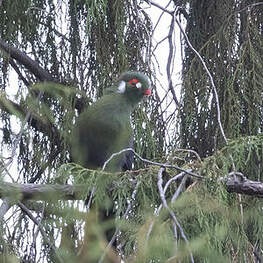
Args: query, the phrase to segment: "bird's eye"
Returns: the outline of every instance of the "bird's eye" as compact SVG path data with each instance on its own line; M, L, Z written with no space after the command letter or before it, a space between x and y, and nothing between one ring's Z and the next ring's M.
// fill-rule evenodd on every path
M129 84L133 86L133 87L140 88L142 87L142 85L137 79L133 79L129 81Z
M130 85L135 86L136 86L136 85L139 81L136 79L131 79L129 82Z

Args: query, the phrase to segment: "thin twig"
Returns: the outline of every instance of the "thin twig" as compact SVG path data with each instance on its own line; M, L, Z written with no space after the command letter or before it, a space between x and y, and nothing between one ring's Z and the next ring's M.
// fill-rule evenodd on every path
M91 205L92 199L94 195L95 191L95 184L92 188L89 198L87 205L87 212L89 212Z
M171 203L174 203L176 199L177 199L181 192L183 187L184 186L186 181L188 177L189 176L185 175L182 180L179 186L174 194L171 199Z
M183 173L182 171L181 173L169 179L164 188L164 192L165 194L167 190L169 185L173 182L179 179L185 175L184 171Z
M185 176L179 186L172 198L172 202L174 202L177 197L178 197L180 192L181 192L182 188L183 185L185 181L184 178L188 178L186 177L184 172L181 173L173 177L169 180L168 181L165 185L163 189L164 194L165 194L167 190L169 185L173 182L179 179L183 176ZM147 233L147 235L146 240L148 241L154 225L154 222L152 222ZM159 216L159 214L163 206L163 204L160 204L160 205L156 211L154 212L154 216Z
M169 10L163 7L157 3L156 3L153 1L148 1L150 4L162 10L162 11L171 15L173 15L173 11L169 11Z
M211 73L206 64L204 60L197 50L194 48L189 39L187 35L181 25L177 18L175 16L175 20L186 41L188 45L191 49L194 52L201 62L210 80L211 85L213 90L216 102L217 112L217 119L220 130L223 138L226 144L228 144L228 141L225 134L221 121L221 116L220 107L219 98L215 84Z
M158 175L158 183L157 183L160 195L163 205L168 211L174 223L174 226L178 227L179 230L182 238L183 238L187 245L189 245L189 242L186 236L182 227L176 217L174 213L168 205L166 200L164 190L162 185L163 183L162 175L164 170L164 168L160 168ZM194 263L194 259L191 251L188 252L190 252L191 262ZM176 233L176 229L174 229L174 233Z
M182 149L178 148L173 151L176 151L186 152L193 153L195 155L199 162L203 161L201 159L201 158L197 152L191 149Z
M148 160L148 159L143 158L131 148L126 148L118 152L112 154L108 160L106 160L103 166L102 170L104 170L108 164L114 157L119 155L127 151L131 151L137 158L144 162L149 164L158 166L162 167L175 169L181 172L183 172L197 178L202 179L205 177L194 173L193 173L190 171L174 165L161 163Z
M64 262L62 258L58 253L55 246L49 239L45 231L40 223L33 215L30 211L24 204L19 201L18 204L18 205L25 214L38 226L41 233L45 241L46 242L48 243L56 255L57 259L62 263Z
M179 109L180 105L178 100L174 89L172 80L171 75L172 71L171 69L174 53L174 49L173 40L174 28L175 14L174 12L170 25L169 33L168 34L168 38L169 52L167 62L166 70L168 81L168 85L169 89L171 92L176 105Z

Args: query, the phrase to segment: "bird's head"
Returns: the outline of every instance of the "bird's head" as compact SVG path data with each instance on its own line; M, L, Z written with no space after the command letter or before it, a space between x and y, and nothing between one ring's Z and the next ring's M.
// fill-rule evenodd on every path
M118 88L117 86L118 91L116 92L121 93L127 95L130 99L136 101L140 101L145 95L147 96L151 95L150 82L148 77L144 74L140 72L130 71L126 72L121 75L118 81Z

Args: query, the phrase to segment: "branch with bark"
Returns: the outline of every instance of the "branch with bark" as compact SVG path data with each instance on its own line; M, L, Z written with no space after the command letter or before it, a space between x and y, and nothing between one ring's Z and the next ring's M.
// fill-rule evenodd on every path
M238 177L234 177L232 178L228 178L226 182L226 188L228 192L232 192L242 194L249 195L262 198L263 196L263 183L257 181L253 181L245 178Z
M0 184L0 198L4 198L8 197L17 200L34 200L38 201L43 200L47 201L68 200L79 200L83 199L87 186L83 185L71 185L49 184L44 184L40 185L34 184L26 184L10 183L4 182ZM226 188L228 192L238 193L263 198L263 183L250 180L246 179L228 178L226 184Z
M26 86L30 86L31 84L22 74L15 62L15 60L21 65L22 65L29 71L41 82L49 82L58 83L60 82L47 71L40 66L38 62L31 59L28 55L16 48L10 45L0 38L0 50L3 50L9 57L9 62L18 75L22 80ZM28 123L31 127L53 139L56 145L61 145L61 136L56 128L49 120L45 119L37 114L30 111L30 118L28 118ZM0 93L0 109L10 114L15 115L21 119L24 120L28 112L28 109L10 100L6 97L5 93ZM76 109L80 112L84 109L87 102L87 98L80 98L76 97L74 105Z
M26 68L33 74L36 76L39 81L48 81L57 82L57 80L47 71L40 66L38 62L35 61L15 47L9 45L4 41L0 38L0 49L1 49L7 53L11 58L16 60L17 61Z
M61 144L59 131L56 128L50 121L42 117L35 113L31 112L30 113L30 117L28 118L28 122L31 127L40 132L41 132L54 140L55 144L59 145ZM14 115L23 120L25 120L27 113L29 112L28 109L16 103L15 103L7 98L3 92L1 95L0 93L0 109L10 114Z
M71 185L49 184L27 184L9 183L5 182L0 184L0 198L9 198L13 200L18 200L25 201L30 200L41 201L39 200L46 201L69 200L82 200L85 193L86 187L85 185Z

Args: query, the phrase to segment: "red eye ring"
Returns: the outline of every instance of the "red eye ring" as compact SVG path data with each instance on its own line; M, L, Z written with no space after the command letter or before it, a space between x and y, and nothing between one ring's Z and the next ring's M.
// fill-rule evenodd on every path
M129 82L129 84L134 86L135 85L139 82L137 79L131 79Z

